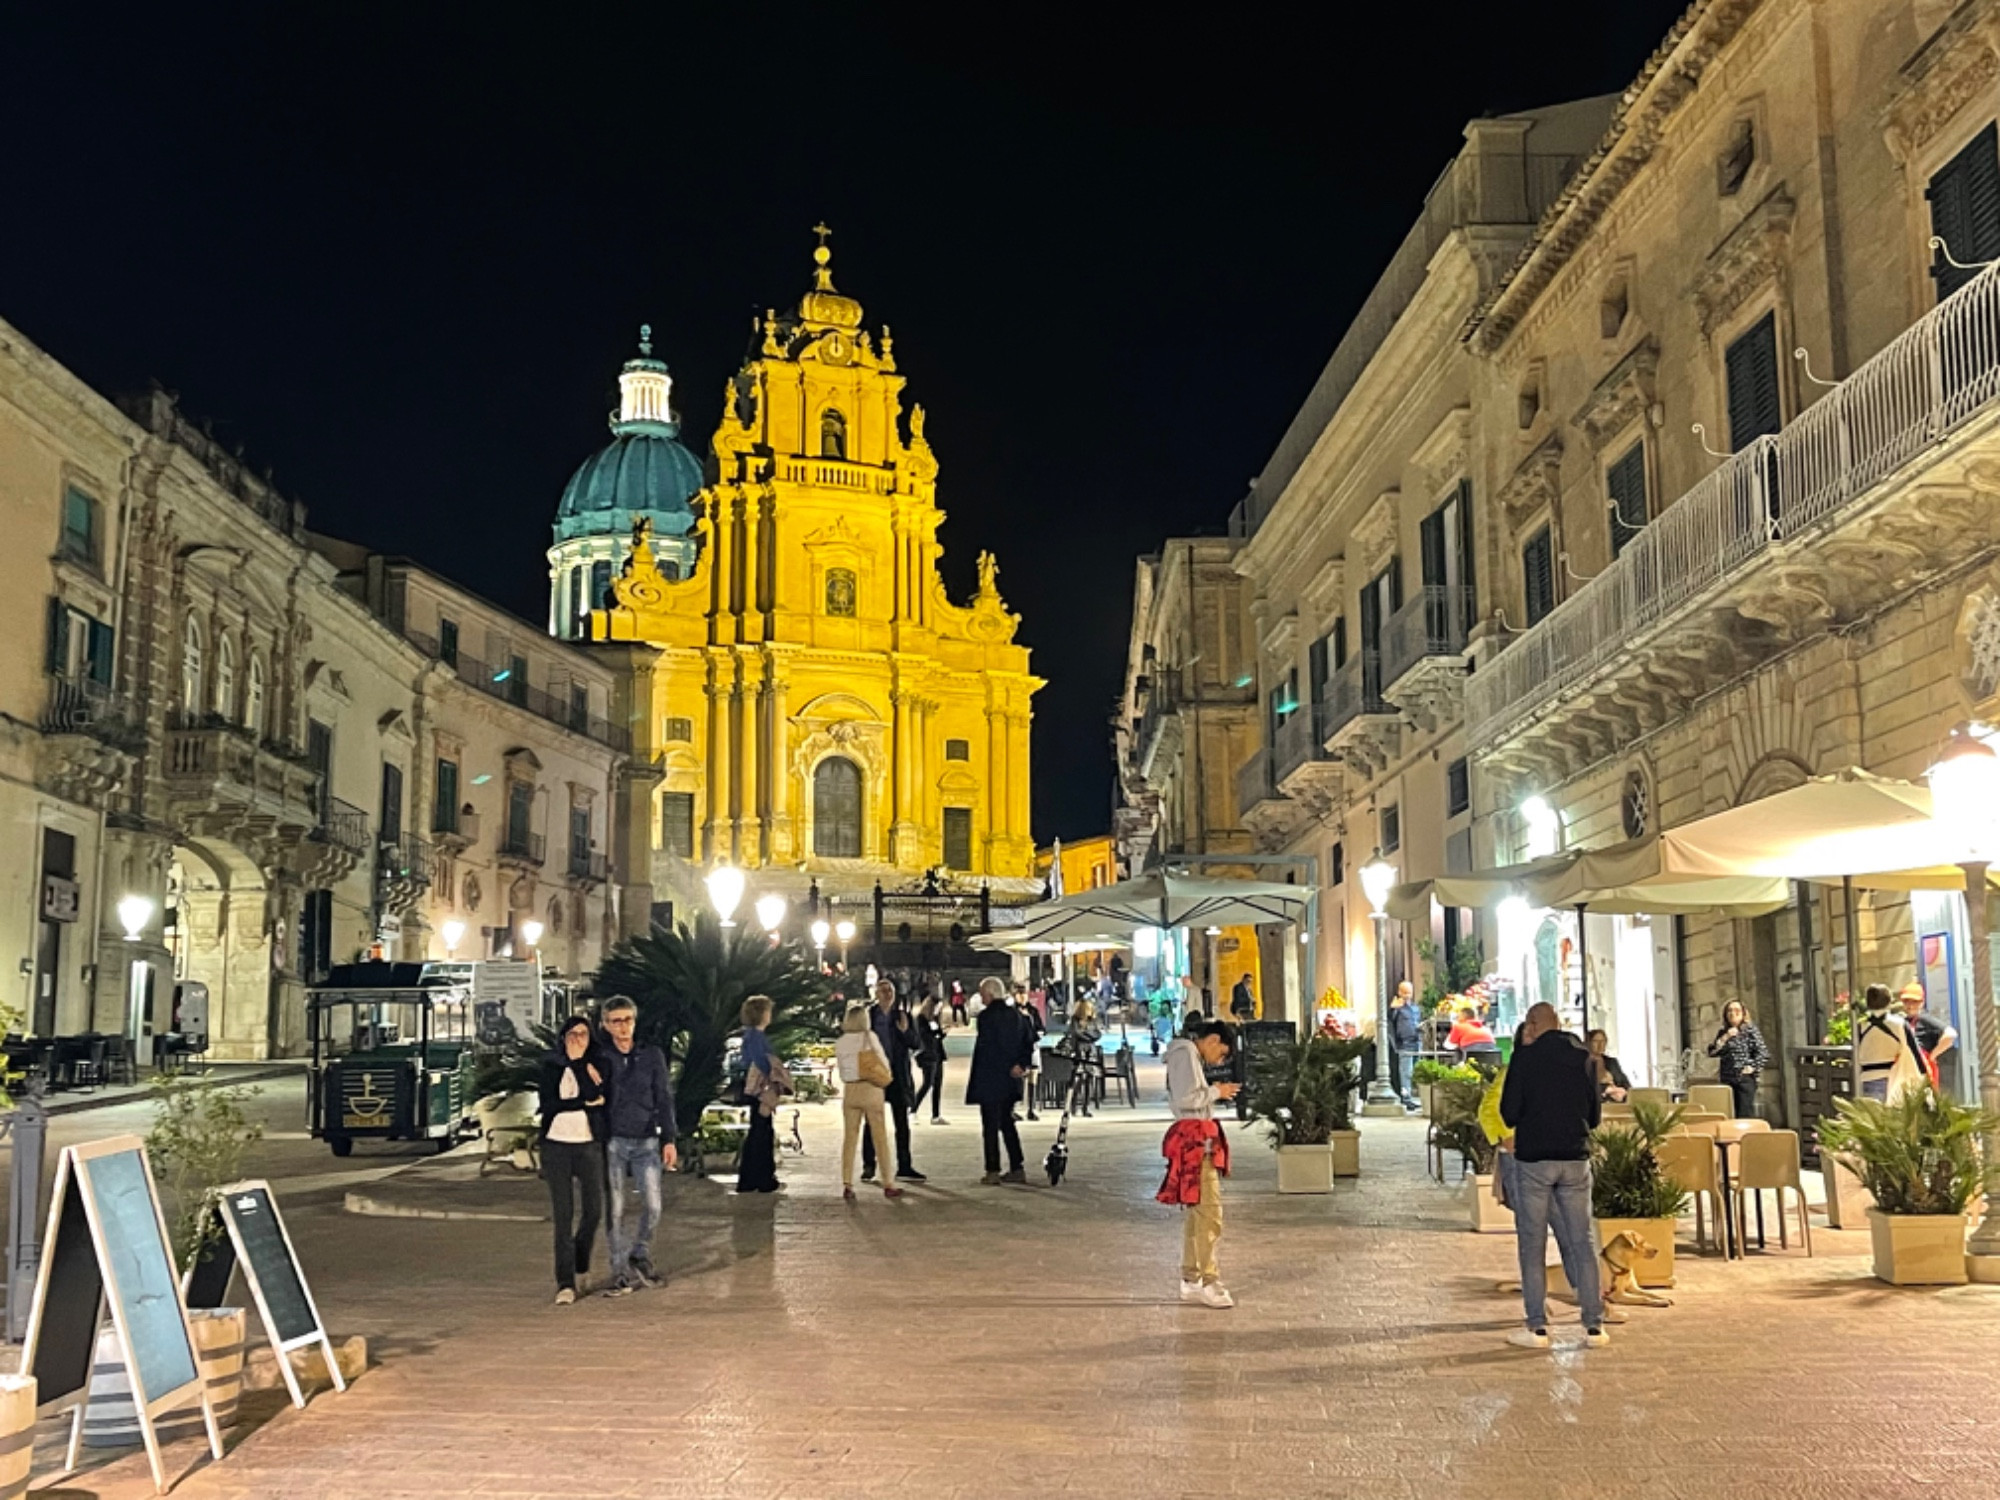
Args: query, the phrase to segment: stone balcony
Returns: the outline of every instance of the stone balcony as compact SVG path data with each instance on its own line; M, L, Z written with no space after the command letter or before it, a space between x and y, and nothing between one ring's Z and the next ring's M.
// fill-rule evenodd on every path
M86 676L51 675L48 680L48 696L38 725L42 736L36 760L36 783L54 795L81 805L100 808L125 780L145 739L125 697Z
M1472 588L1427 584L1421 587L1390 620L1384 635L1381 697L1426 733L1458 720L1467 673L1466 646L1477 608Z
M1338 804L1343 783L1343 767L1325 748L1323 729L1325 704L1300 707L1279 728L1272 775L1276 788L1317 818L1330 815Z
M401 915L413 909L431 885L434 860L433 847L425 840L414 835L404 834L394 838L383 838L377 841L375 873L376 901L381 909Z
M1361 780L1380 774L1400 753L1403 722L1402 713L1383 694L1380 650L1366 647L1348 658L1328 682L1323 725L1323 744L1329 753L1352 768Z
M1918 582L1963 563L1989 547L2000 517L2000 267L1986 269L1800 414L1781 433L1759 439L1717 467L1652 521L1607 568L1481 667L1465 683L1465 732L1491 772L1541 781L1568 777L1679 717L1703 694L1800 641L1900 599Z
M234 725L170 729L166 735L163 779L170 817L191 836L220 840L236 845L266 867L282 864L320 828L320 776L302 757L276 749Z

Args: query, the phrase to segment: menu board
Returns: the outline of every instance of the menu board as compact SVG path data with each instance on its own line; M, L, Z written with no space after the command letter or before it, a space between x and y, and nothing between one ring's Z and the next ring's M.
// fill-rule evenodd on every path
M191 1308L224 1306L233 1274L240 1268L297 1406L303 1406L305 1398L286 1355L292 1348L313 1343L322 1344L335 1387L345 1389L335 1355L301 1270L287 1228L265 1181L243 1181L217 1191L208 1213L219 1217L226 1232L186 1278L186 1299Z
M198 1372L171 1254L163 1233L153 1185L139 1149L79 1159L79 1171L89 1184L100 1235L109 1256L108 1290L118 1312L131 1355L136 1399L145 1403L197 1381Z

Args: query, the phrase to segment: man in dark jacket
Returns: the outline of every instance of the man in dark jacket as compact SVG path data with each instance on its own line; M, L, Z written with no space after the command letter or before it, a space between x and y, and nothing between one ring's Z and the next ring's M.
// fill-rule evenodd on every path
M1390 1006L1390 1072L1392 1081L1406 1110L1414 1113L1419 1107L1413 1086L1413 1069L1415 1057L1420 1048L1419 1020L1411 983L1406 980L1398 984Z
M874 987L875 1006L870 1017L871 1025L891 1064L892 1080L884 1094L893 1122L898 1179L917 1182L926 1181L925 1175L915 1169L912 1159L909 1119L915 1095L912 1064L917 1036L908 1008L898 1004L894 984L884 979ZM872 1130L863 1125L863 1181L875 1180L878 1145L873 1139Z
M979 1108L985 1170L983 1184L1025 1183L1024 1156L1013 1114L1014 1105L1022 1096L1022 1081L1033 1065L1034 1033L1025 1016L1007 1000L1000 980L990 977L981 981L982 1009L976 1023L976 1038L965 1102ZM1010 1169L1003 1175L1000 1170L1000 1142L1005 1141Z
M635 1042L637 1007L629 997L613 996L601 1012L608 1043L602 1050L606 1095L606 1157L609 1175L609 1240L611 1277L606 1296L626 1295L642 1286L656 1287L664 1283L650 1260L650 1245L663 1211L663 1172L677 1165L675 1105L666 1061L660 1047ZM628 1176L638 1184L640 1211L636 1231L628 1233L626 1186Z
M1526 1326L1510 1335L1509 1342L1521 1347L1546 1349L1549 1345L1546 1305L1546 1241L1552 1227L1565 1273L1578 1296L1588 1345L1607 1344L1592 1204L1591 1132L1600 1121L1600 1090L1590 1054L1575 1037L1565 1032L1553 1007L1543 1002L1530 1008L1523 1030L1523 1040L1510 1057L1500 1100L1500 1117L1514 1135L1518 1200L1514 1207Z

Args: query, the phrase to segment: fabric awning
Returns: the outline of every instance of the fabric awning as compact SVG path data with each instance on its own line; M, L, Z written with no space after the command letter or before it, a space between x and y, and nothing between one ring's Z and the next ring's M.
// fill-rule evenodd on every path
M1021 926L1011 931L1013 939L1076 945L1107 939L1110 946L1126 941L1137 928L1217 927L1297 922L1313 894L1307 887L1157 871L1109 886L1072 893L1025 909Z
M1388 916L1404 921L1429 922L1433 900L1440 906L1488 908L1514 896L1526 895L1527 881L1573 865L1579 852L1569 851L1514 865L1454 875L1444 875L1402 883L1393 888L1384 908Z

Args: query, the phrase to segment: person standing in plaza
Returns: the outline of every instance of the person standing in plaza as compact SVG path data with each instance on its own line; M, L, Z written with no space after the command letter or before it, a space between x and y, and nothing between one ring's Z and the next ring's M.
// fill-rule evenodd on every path
M1902 1016L1894 1013L1891 992L1883 985L1869 985L1865 993L1865 1011L1855 1030L1855 1059L1858 1097L1887 1103L1896 1101L1909 1089L1925 1082L1927 1075L1917 1052L1916 1043Z
M1416 1112L1419 1106L1414 1090L1412 1074L1416 1055L1420 1048L1419 1022L1412 984L1407 980L1398 983L1390 1008L1390 1056L1391 1074L1398 1095L1407 1112Z
M916 1035L915 1058L924 1078L911 1107L919 1110L928 1095L931 1105L931 1121L934 1125L948 1123L941 1116L942 1088L946 1065L945 1028L939 1016L940 1005L935 997L927 996L919 1008L915 1020Z
M919 1183L927 1178L913 1166L909 1124L914 1088L912 1066L915 1044L914 1030L908 1010L897 1003L896 987L885 979L874 987L875 1006L870 1016L871 1027L891 1065L891 1080L884 1090L885 1102L894 1126L895 1178ZM870 1127L863 1133L863 1181L874 1181L880 1151L886 1155L886 1147L878 1138L879 1132Z
M878 1133L884 1129L884 1093L894 1076L887 1052L871 1025L871 1007L858 1001L848 1007L843 1018L842 1033L835 1045L836 1066L841 1083L843 1124L842 1173L844 1201L854 1201L856 1147L871 1126ZM903 1190L891 1184L884 1184L884 1196L893 1199L903 1197Z
M964 1102L979 1110L984 1169L983 1185L1025 1184L1024 1155L1013 1113L1033 1062L1034 1036L1022 1011L1006 1002L1000 980L989 977L979 984L984 1003L976 1025L975 1044ZM1004 1142L1009 1169L1003 1174L1000 1168L1000 1150Z
M603 1215L605 1103L604 1080L593 1045L593 1027L587 1016L570 1016L558 1031L558 1048L544 1057L538 1087L541 1174L549 1190L552 1208L557 1305L570 1305L576 1301L580 1276L587 1273L593 1245Z
M1239 977L1231 993L1230 1011L1233 1019L1238 1022L1256 1019L1256 1002L1250 974L1245 970Z
M774 1116L780 1098L793 1091L789 1074L771 1047L766 1031L775 1005L769 996L755 995L746 999L738 1012L741 1025L740 1057L744 1070L741 1101L749 1110L748 1130L739 1158L737 1192L773 1193L782 1187L776 1173L776 1144Z
M1544 1001L1531 1007L1521 1033L1523 1040L1508 1062L1500 1100L1501 1120L1514 1137L1514 1209L1525 1316L1524 1326L1508 1338L1518 1347L1548 1348L1546 1242L1552 1228L1564 1270L1578 1297L1588 1345L1608 1344L1592 1205L1591 1133L1601 1119L1599 1075L1588 1052L1576 1038L1563 1030L1554 1008Z
M636 1043L637 1006L628 996L612 996L601 1012L607 1043L599 1052L606 1096L605 1154L608 1171L610 1279L605 1295L616 1296L663 1284L650 1259L651 1243L663 1210L663 1172L676 1166L674 1102L665 1056L658 1046ZM631 1230L625 1188L628 1178L638 1187L639 1209L636 1231Z
M1719 1080L1733 1091L1735 1118L1755 1118L1759 1076L1771 1061L1769 1049L1742 1002L1733 999L1725 1004L1721 1025L1706 1050L1708 1055L1719 1060ZM1870 997L1880 990L1886 1014L1889 993L1884 986L1870 986ZM1900 1019L1891 1017L1892 1021L1900 1028Z
M1041 1015L1027 1001L1024 987L1016 985L1012 1003L1028 1035L1028 1062L1023 1091L1027 1120L1033 1122L1039 1119L1035 1109L1037 1087L1040 1073L1040 1042L1046 1031Z
M1220 1123L1215 1119L1214 1106L1234 1099L1241 1085L1234 1082L1208 1083L1207 1070L1227 1064L1236 1046L1235 1027L1224 1020L1203 1020L1192 1037L1178 1037L1166 1048L1166 1090L1175 1119L1161 1142L1168 1165L1166 1177L1157 1196L1160 1201L1181 1206L1184 1213L1180 1300L1219 1309L1233 1307L1233 1298L1221 1283L1216 1253L1223 1226L1220 1179L1228 1170L1228 1143Z
M970 1023L967 1013L967 998L961 981L956 978L952 980L949 1000L952 1023L958 1025L966 1025Z
M1958 1034L1955 1028L1927 1012L1925 1008L1926 996L1923 984L1912 981L1899 992L1898 999L1902 1007L1906 1030L1931 1065L1930 1069L1941 1090L1946 1074L1943 1059L1958 1043Z

